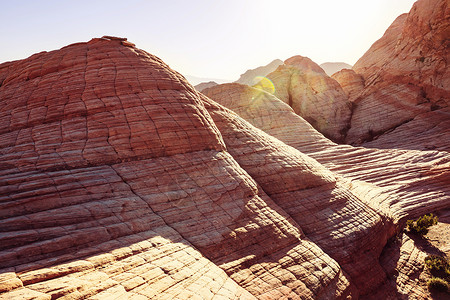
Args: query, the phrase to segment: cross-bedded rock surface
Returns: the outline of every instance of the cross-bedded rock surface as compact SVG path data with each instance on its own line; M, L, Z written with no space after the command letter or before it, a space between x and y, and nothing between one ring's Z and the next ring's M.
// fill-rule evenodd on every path
M343 69L330 76L334 79L339 83L351 102L355 101L364 88L364 80L362 76L358 74L352 69Z
M360 198L350 191L349 182L334 175L316 161L288 146L278 140L255 129L249 124L237 118L229 111L205 98L206 107L221 132L230 153L236 160L260 185L267 194L300 225L306 235L339 263L348 274L361 292L365 292L374 288L384 280L384 274L380 269L377 259L391 229L391 225L386 216L377 213L363 202ZM369 277L363 274L371 274ZM367 262L362 265L361 261Z
M335 80L327 76L320 67L304 57L292 57L269 76L275 88L274 94L238 83L219 85L199 93L180 75L155 56L138 49L124 38L105 37L71 45L56 51L38 53L27 59L0 64L0 299L87 299L135 298L140 299L289 299L401 298L408 295L422 300L430 295L415 279L421 271L424 254L415 241L405 236L397 244L387 243L407 218L450 208L450 157L448 151L449 120L446 94L448 74L440 69L437 57L448 55L432 37L446 31L441 21L448 17L445 1L420 0L408 16L400 17L372 50L361 59L352 71L335 74ZM388 93L402 103L402 93L408 93L421 87L430 98L429 103L418 104L420 112L410 121L366 144L384 150L338 145L323 136L317 129L336 140L344 140L350 124L364 114L369 99L382 100L376 93ZM441 49L430 54L430 64L418 78L413 71L417 64L402 54L410 45L396 51L397 44L411 45L412 26L427 24L428 19L433 35L425 34L418 49ZM372 59L370 53L392 53L395 49L398 61ZM402 64L410 66L413 73L407 89L400 88L407 76L401 73Z
M409 215L417 215L450 206L449 188L450 176L450 155L445 151L412 151L392 149L382 150L334 144L312 128L310 124L300 117L287 105L269 93L248 86L233 84L226 84L205 90L205 94L218 103L234 111L240 116L254 126L305 154L315 159L330 170L354 181L360 183L353 186L358 190L383 195L375 201L370 200L372 196L360 198L370 202L377 211L381 211L397 220Z
M267 75L267 78L272 81L274 88L274 95L281 100L289 105L299 115L305 119L316 129L332 140L337 141L343 141L350 121L351 113L351 104L348 100L347 96L337 81L331 78L315 63L306 57L298 56L294 56L287 60L273 72Z
M68 46L57 51L39 53L27 59L2 65L0 94L1 100L1 135L0 298L38 298L151 298L184 299L189 297L214 298L316 298L321 299L357 297L356 285L339 264L303 233L300 225L276 203L227 150L223 137L204 105L204 101L182 77L158 59L122 39L107 37ZM273 162L267 165L267 170L285 169L291 174L308 180L294 187L300 191L314 186L325 193L336 192L333 175L324 168L314 170L307 167L309 159L299 154L291 158L294 168L286 164L286 158L278 158L276 150L266 146L268 155L272 150ZM356 219L349 223L362 229L360 235L365 236L382 226L380 217L349 193L326 213L337 215L339 207L355 200L359 209L367 210L374 223L366 223ZM319 208L311 207L311 222L321 222L324 203ZM338 229L325 229L322 237L331 239L330 233ZM317 201L328 202L327 196ZM245 150L253 151L250 143Z
M449 151L448 143L442 142L450 139L450 130L441 130L449 127L450 75L448 66L449 56L449 37L450 11L447 0L421 0L416 2L409 13L399 16L387 30L358 61L351 70L345 69L333 74L331 78L317 65L308 58L300 56L293 56L267 76L273 83L275 96L293 108L295 112L306 120L317 130L335 142L343 142L354 145L363 145L368 147L425 150L435 149ZM404 141L407 136L417 136L418 142Z
M212 87L217 85L219 84L213 81L208 81L210 82L203 82L194 86L196 90L200 92L207 88Z
M305 106L315 104L318 100L304 95L311 89L312 84L308 83L303 86L289 86L292 70L284 64L267 77L272 80L276 90L272 93L265 92L262 85L255 88L236 84L226 84L204 90L204 94L233 111L256 127L314 159L335 173L351 181L350 191L380 215L401 226L406 219L450 208L450 157L448 153L450 136L450 112L448 108L448 82L450 75L445 67L448 60L448 30L449 18L447 2L422 0L416 3L409 14L399 17L381 40L376 43L352 70L344 70L333 75L342 87L349 101L353 103L349 131L340 131L350 142L359 143L366 141L364 145L385 150L336 145L314 130L311 125L329 137L329 133L321 128L303 112L293 106L293 98L306 102ZM379 272L372 270L367 272L375 282L378 273L383 273L385 280L379 287L378 292L361 286L361 282L354 281L364 297L397 299L408 295L420 299L429 297L424 284L418 285L414 278L423 266L423 254L417 255L410 240L403 239L398 247L389 245L378 262L384 271ZM304 57L294 57L287 61L293 60L303 77L316 76L321 73L320 68ZM311 233L303 222L304 214L298 213L295 206L283 206L283 202L276 202L300 224L307 235ZM320 246L335 259L353 279L353 274L344 260L318 241ZM413 55L421 49L420 55L429 56L427 66L416 66L425 59ZM330 94L333 84L323 84L323 91ZM426 101L414 102L420 98L426 98L428 94L432 95ZM271 195L269 186L266 192L276 201L277 194ZM337 123L343 118L327 116ZM418 39L416 26L424 37ZM323 110L327 112L330 107L322 103ZM394 255L396 251L407 252L399 256ZM335 95L330 99L345 99ZM303 96L292 97L295 92ZM374 122L381 130L373 128ZM412 118L404 119L405 114ZM225 144L227 139L223 133ZM383 229L390 231L388 226Z
M248 122L312 158L335 173L350 181L346 186L350 192L385 219L400 225L407 219L431 212L450 208L450 155L444 151L380 150L334 144L316 131L287 105L272 95L255 88L242 85L228 84L209 89L205 91L212 99L233 110ZM278 193L271 194L270 189L277 189L279 184L286 187L286 183L277 183L276 179L271 178L274 188L269 184L266 192L297 221L307 235L335 259L352 277L353 271L345 268L367 272L358 274L361 281L368 283L371 279L375 281L374 285L380 287L376 293L374 289L359 287L363 294L368 293L363 297L383 298L386 294L394 300L415 292L418 299L427 299L428 295L425 289L416 287L417 283L409 278L417 271L418 266L423 266L423 255L408 257L416 252L407 252L404 257L385 254L379 263L377 245L385 245L381 232L377 233L373 226L371 239L378 235L378 243L371 240L372 249L363 253L370 254L363 258L357 255L362 253L357 250L351 254L354 260L350 262L341 257L342 253L337 253L327 247L331 241L323 240L315 240L314 229L317 225L313 225L313 230L309 231L308 214L304 214L302 208L283 201L277 202ZM332 225L322 220L336 243L341 236L342 241L352 241L352 231L341 231L342 225L347 223L341 220L337 229L341 234L335 233ZM377 257L376 264L381 264L382 270L370 269L364 262L371 261L370 257ZM388 236L392 236L393 230L387 223L383 229ZM214 113L210 113L221 131L225 132ZM397 272L401 275L396 282L391 280L393 272ZM412 251L409 240L404 240L406 251ZM352 215L355 208L346 207L347 215ZM352 252L352 247L347 247L344 242L337 252L344 248ZM249 156L253 152L242 150L242 155ZM225 144L229 143L227 134L223 133ZM314 199L320 199L320 193L314 193ZM401 259L411 259L407 266ZM239 134L233 133L232 138L238 138ZM327 205L333 208L333 200ZM270 172L264 172L265 176L270 176ZM235 125L235 131L240 127ZM236 154L236 160L241 161ZM350 217L347 222L352 222Z
M438 114L426 117L433 126L442 127L444 122L449 120L448 108L450 101L450 72L448 67L449 55L449 35L450 13L447 0L421 0L416 2L409 13L399 16L387 30L382 38L377 41L353 67L354 71L364 77L365 87L356 101L346 142L357 144L374 139L379 135L395 129L399 129L412 135L419 133L423 136L433 136L435 132L426 127L422 131L412 130L407 124L411 122L420 127L423 116L431 111L440 111L444 113L444 118ZM393 136L388 132L384 141L395 142L400 138L397 131ZM371 144L378 147L383 143Z

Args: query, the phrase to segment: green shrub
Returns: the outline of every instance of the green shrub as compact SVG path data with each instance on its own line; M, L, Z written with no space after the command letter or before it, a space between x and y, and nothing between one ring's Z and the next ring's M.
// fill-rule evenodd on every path
M412 220L407 220L406 225L407 229L411 232L420 235L424 235L428 233L428 228L433 225L437 224L438 220L437 216L432 215L434 214L428 214L430 215L425 215L418 218L416 221Z
M430 255L425 258L425 264L430 271L431 274L437 277L439 277L445 279L450 280L450 265L448 261L444 258L439 256L434 255Z
M418 226L427 228L437 224L438 222L438 218L431 213L430 215L425 215L421 217L419 217L416 223L417 225Z
M440 278L433 277L427 282L428 288L431 291L448 292L449 290L449 284L444 280Z

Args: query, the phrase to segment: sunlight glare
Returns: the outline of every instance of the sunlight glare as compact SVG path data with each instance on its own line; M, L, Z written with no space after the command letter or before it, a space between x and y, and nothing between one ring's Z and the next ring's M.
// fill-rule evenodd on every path
M253 80L253 87L264 91L269 93L273 95L275 92L275 87L272 81L269 79L265 77L261 76L256 76Z

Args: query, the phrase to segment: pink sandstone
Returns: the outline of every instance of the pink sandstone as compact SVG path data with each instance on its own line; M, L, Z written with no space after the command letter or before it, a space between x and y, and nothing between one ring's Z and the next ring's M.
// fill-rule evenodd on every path
M416 2L410 12L401 16L390 26L381 39L377 41L353 67L354 71L364 77L365 87L355 104L350 126L346 139L347 143L358 144L375 139L386 131L393 130L431 111L441 110L449 105L450 72L446 62L450 59L448 51L449 46L448 31L449 14L448 1L444 0L421 0ZM430 118L434 125L439 126L440 122Z
M350 192L378 213L399 226L407 219L428 213L450 208L450 191L448 183L450 182L450 155L446 152L430 151L383 150L360 148L334 144L319 134L303 119L293 112L290 107L272 95L253 88L235 84L215 87L206 91L213 99L235 111L250 123L298 150L315 159L324 166L350 181ZM397 269L404 274L398 283L389 281L396 262L381 260L380 264L385 271L368 271L372 279L379 278L385 282L378 285L380 295L390 294L398 292L404 295L416 291L419 299L427 299L428 295L426 289L418 289L415 282L408 279L412 272L401 264ZM284 205L283 200L278 204L287 211L302 227L307 236L312 233L308 230L307 218L308 214L299 213L298 207L288 202ZM270 190L287 184L283 182L275 185L276 179L270 176L267 191L276 202L280 192L271 195ZM346 269L346 264L343 260L325 245L321 245ZM223 136L225 143L229 143L227 136L215 114L211 113ZM423 255L412 258L411 264L415 266L423 266ZM369 288L365 291L359 285L360 291L367 297L376 291ZM247 158L253 152L245 150L240 150ZM254 174L246 168L253 178L259 178ZM282 176L282 171L276 170L277 176ZM380 244L372 241L372 248ZM233 155L238 161L243 160L237 155ZM270 172L265 171L263 176L269 176ZM239 134L233 133L231 137L236 138ZM350 237L343 237L344 240L351 241ZM253 160L247 159L245 165ZM354 263L350 263L351 268L355 267ZM367 257L360 261L369 261ZM333 232L332 226L326 225ZM314 240L314 233L309 237ZM239 149L235 146L228 149ZM368 267L363 264L360 268ZM240 128L235 125L234 130ZM256 169L263 168L259 165Z
M422 273L424 252L406 235L396 244L388 241L408 219L427 213L450 209L450 159L445 141L450 131L447 104L448 73L438 62L449 53L441 49L447 5L444 1L419 0L408 15L400 17L349 73L336 76L341 85L310 60L299 56L291 58L268 76L276 87L274 94L236 83L214 86L200 94L180 75L155 56L138 49L126 39L107 36L84 43L77 43L52 52L42 52L23 60L0 64L0 299L110 298L173 299L197 298L257 299L373 299L411 296L422 300L430 296L425 288L412 279ZM373 149L334 144L317 130L337 141L348 139L368 146L389 149ZM375 58L383 54L398 53L394 60ZM427 51L424 60L414 60L419 50ZM417 45L417 34L425 36ZM377 128L367 126L378 120Z
M334 79L339 83L347 96L350 102L355 101L364 88L364 80L362 76L358 74L354 71L350 69L343 69L330 76Z
M298 56L294 56L285 61L279 68L266 76L273 82L275 90L274 96L291 106L295 112L306 120L317 130L329 138L335 141L343 141L350 121L351 113L351 104L348 100L347 96L337 81L331 78L316 64L306 57Z
M204 105L204 101L182 76L172 70L159 59L120 40L106 37L68 46L56 51L39 53L27 59L2 65L0 95L2 100L0 137L1 147L0 193L1 199L0 298L126 298L185 298L189 297L250 299L254 297L269 299L284 297L321 299L357 297L358 291L340 265L306 236L292 217L271 199L255 180L239 164L227 150L223 137ZM323 176L300 166L306 162L299 158L299 168L291 171L307 178L308 174L320 181ZM279 168L288 168L280 162Z

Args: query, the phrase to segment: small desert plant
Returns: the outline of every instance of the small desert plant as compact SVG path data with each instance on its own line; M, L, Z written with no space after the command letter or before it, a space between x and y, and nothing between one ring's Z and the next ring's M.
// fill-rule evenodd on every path
M449 290L449 285L444 279L434 277L427 281L428 289L431 291L448 292Z
M438 223L438 218L431 213L432 214L422 216L418 218L417 222L416 222L418 226L427 227L429 227Z
M430 271L431 274L438 277L445 279L450 280L450 265L448 261L444 258L439 256L434 255L430 255L425 258L425 264Z
M437 216L432 215L434 214L428 214L430 215L426 215L419 217L416 221L412 220L408 220L406 223L406 226L409 231L416 234L420 235L424 235L428 233L428 228L433 225L437 224L438 220Z

